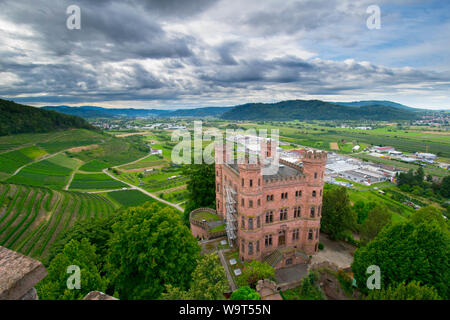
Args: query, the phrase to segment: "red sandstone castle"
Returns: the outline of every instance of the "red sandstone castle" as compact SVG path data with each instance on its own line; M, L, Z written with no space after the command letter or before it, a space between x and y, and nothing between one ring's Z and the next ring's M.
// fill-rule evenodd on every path
M278 171L273 174L265 175L263 169L265 164L273 159L269 140L262 143L260 160L252 164L247 155L240 165L236 160L226 161L217 161L218 157L223 156L225 160L225 150L216 148L216 204L217 214L226 219L228 238L238 248L241 260L247 261L256 259L267 262L276 268L283 268L295 264L308 262L309 256L318 252L319 235L323 189L323 178L327 157L327 153L323 151L302 150L302 163L294 164L280 159Z

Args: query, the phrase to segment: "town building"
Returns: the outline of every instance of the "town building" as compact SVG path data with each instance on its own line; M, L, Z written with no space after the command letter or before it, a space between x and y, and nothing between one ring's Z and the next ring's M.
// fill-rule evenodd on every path
M264 169L275 161L275 150L272 151L271 139L261 140L260 155L256 163L249 161L249 154L245 153L245 160L240 163L234 159L228 159L225 150L216 148L216 208L217 214L226 220L227 234L230 242L239 249L239 256L242 261L258 260L266 262L276 268L282 268L309 261L309 256L318 252L320 222L321 216L325 165L327 161L327 152L315 150L302 150L300 163L293 163L279 158L279 166L277 172L267 173ZM225 161L217 161L222 157Z

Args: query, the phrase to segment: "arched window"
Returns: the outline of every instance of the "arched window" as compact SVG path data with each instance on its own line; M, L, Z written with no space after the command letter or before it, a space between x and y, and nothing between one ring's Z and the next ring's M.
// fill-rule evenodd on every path
M251 242L249 242L248 247L248 254L251 255L253 254L253 243Z
M314 191L316 190L312 191L312 197L316 197L316 191Z
M313 207L311 207L310 216L312 218L316 217L315 216L315 208Z
M241 226L244 230L245 228L245 219L242 215L241 222Z
M313 240L313 231L311 228L308 233L308 240Z
M249 230L253 230L253 218L249 218L248 223L248 228Z

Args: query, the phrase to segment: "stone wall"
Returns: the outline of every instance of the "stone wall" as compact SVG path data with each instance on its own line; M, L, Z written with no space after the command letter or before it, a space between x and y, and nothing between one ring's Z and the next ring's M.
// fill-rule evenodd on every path
M0 300L37 300L38 297L34 286L47 275L47 271L42 263L21 254L0 246Z

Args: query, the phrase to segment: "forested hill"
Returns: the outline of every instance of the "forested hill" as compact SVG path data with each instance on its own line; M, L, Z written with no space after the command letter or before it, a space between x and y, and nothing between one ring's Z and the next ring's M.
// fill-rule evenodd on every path
M412 120L418 118L419 113L383 105L376 105L353 107L339 105L318 100L291 100L274 103L253 103L237 106L231 110L223 114L222 118L228 120L278 120L282 121L289 120L376 120L380 121L403 120Z
M96 129L83 119L75 116L67 115L52 111L41 109L34 107L18 104L12 101L0 99L0 136L22 133L38 133L49 132L63 129L82 128L96 130Z

